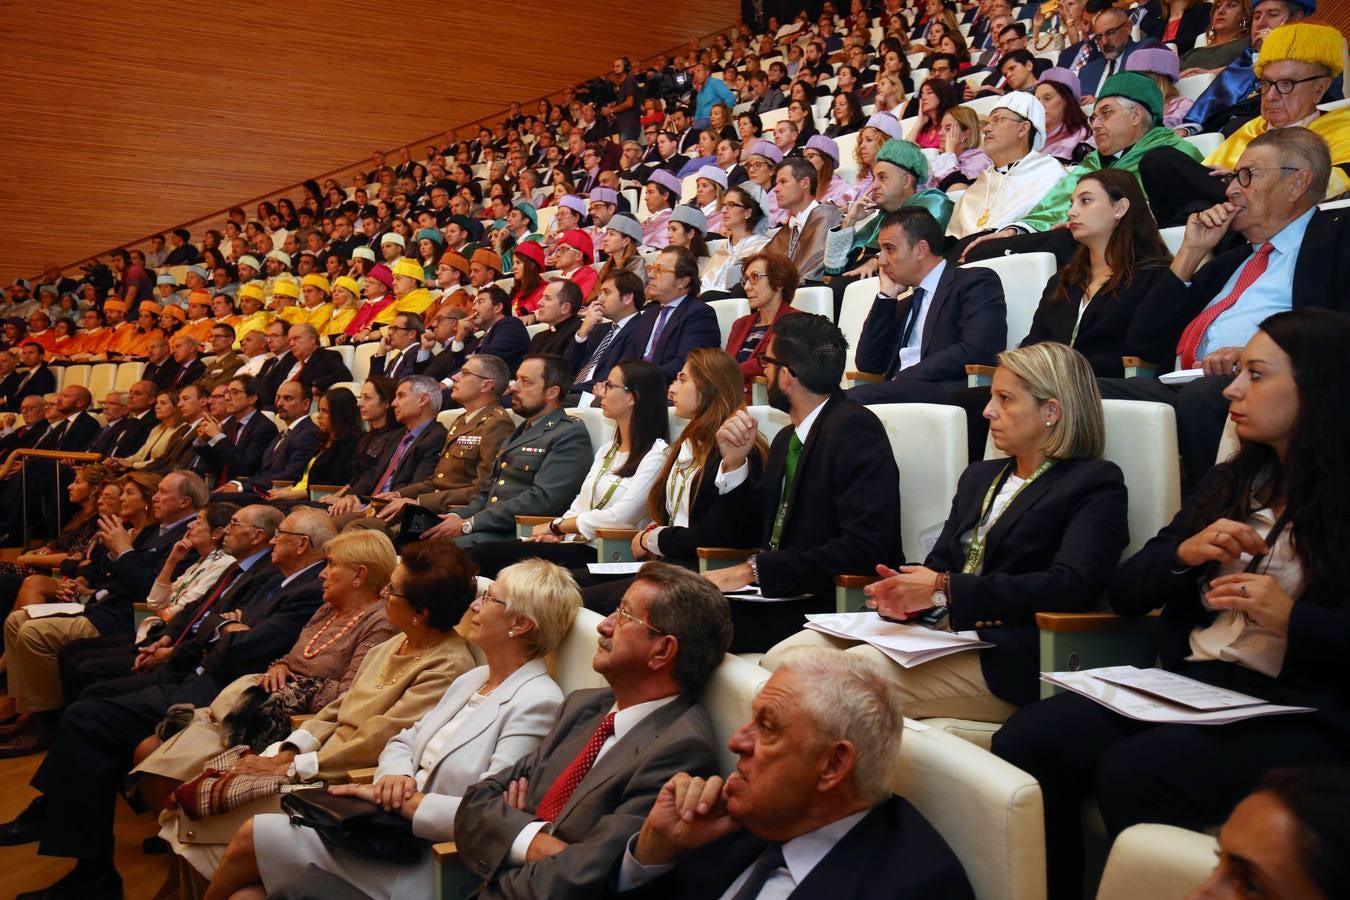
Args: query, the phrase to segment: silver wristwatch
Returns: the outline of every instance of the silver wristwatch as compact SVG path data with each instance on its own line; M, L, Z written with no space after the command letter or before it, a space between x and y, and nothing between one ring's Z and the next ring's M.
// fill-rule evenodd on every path
M467 535L471 533L473 525L473 519L472 517L463 520L461 527L461 535Z

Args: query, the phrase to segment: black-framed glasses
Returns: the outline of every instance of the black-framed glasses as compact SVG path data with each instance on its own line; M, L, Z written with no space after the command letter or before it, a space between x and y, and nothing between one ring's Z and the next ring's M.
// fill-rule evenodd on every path
M276 530L276 534L281 535L286 535L300 539L309 539L309 535L296 531L277 528Z
M1231 184L1235 179L1242 188L1250 186L1254 173L1268 171L1291 172L1299 171L1298 167L1287 166L1269 167L1253 167L1242 167L1223 177L1225 185Z
M394 330L414 332L419 330L411 327L392 324L386 326L390 331Z
M1299 84L1318 80L1328 76L1318 75L1297 79L1280 79L1276 80L1256 79L1256 87L1258 96L1263 95L1273 86L1279 95L1289 95Z
M593 386L592 392L598 396L602 395L612 389L616 389L631 393L635 393L635 389L625 385L617 384L607 381L596 382Z
M723 209L728 208L739 209L745 211L751 208L747 205L739 203L733 201L723 200L722 205Z
M666 636L668 633L652 625L648 622L634 615L626 602L621 601L614 613L619 616L642 626L658 635Z
M795 373L791 367L764 351L760 350L754 354L754 358L762 368L766 368L771 364L784 369L795 376Z
M1127 28L1132 27L1132 23L1128 20L1119 24L1100 33L1094 33L1092 36L1095 41L1100 44L1103 41L1111 38L1123 28Z

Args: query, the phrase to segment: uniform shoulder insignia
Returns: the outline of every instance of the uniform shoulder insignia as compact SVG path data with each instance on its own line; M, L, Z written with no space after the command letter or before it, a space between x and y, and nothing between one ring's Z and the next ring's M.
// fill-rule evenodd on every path
M581 419L575 416L569 414L565 414L563 418L565 420L575 424L584 424Z

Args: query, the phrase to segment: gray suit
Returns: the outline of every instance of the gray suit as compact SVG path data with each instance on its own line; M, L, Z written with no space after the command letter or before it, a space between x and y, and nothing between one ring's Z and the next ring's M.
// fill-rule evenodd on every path
M515 537L515 515L558 515L565 511L578 492L592 461L593 451L586 427L580 420L567 415L564 409L557 409L530 422L520 424L503 443L494 463L492 476L472 501L462 508L451 510L464 518L473 517L472 533L456 538L460 546L465 547L486 541L507 539Z
M651 713L604 753L574 791L555 822L552 834L571 846L555 856L520 866L510 865L509 848L522 829L536 819L532 813L506 806L503 797L510 782L524 776L529 782L526 809L535 810L549 788L585 746L614 702L610 689L577 690L566 698L554 729L534 753L467 790L454 823L461 859L470 871L486 880L478 896L485 898L549 898L553 900L583 899L600 895L629 838L639 831L661 788L672 775L683 770L704 778L719 771L711 721L705 710L690 698L680 696Z

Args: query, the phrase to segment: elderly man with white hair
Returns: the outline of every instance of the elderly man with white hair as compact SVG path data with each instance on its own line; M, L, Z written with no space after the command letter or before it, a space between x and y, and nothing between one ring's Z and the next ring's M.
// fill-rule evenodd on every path
M951 849L914 807L890 790L904 723L898 699L875 663L836 650L810 648L791 653L754 699L751 720L733 735L728 745L740 758L731 776L703 778L680 772L665 784L638 834L629 840L614 886L620 895L638 897L776 898L829 896L831 900L940 897L950 900L974 897L969 881Z
M1037 204L1064 175L1065 169L1055 158L1042 152L1046 137L1045 113L1043 105L1030 93L1012 92L999 99L991 109L982 127L983 148L994 164L982 172L955 204L947 229L948 236L957 239L1000 229L1021 219Z

